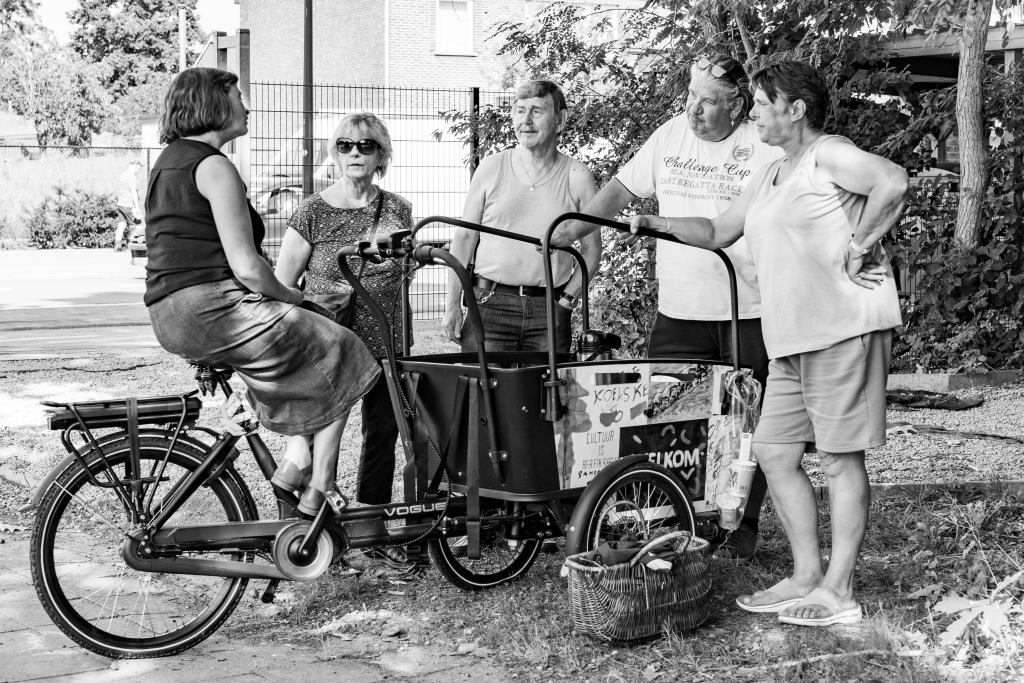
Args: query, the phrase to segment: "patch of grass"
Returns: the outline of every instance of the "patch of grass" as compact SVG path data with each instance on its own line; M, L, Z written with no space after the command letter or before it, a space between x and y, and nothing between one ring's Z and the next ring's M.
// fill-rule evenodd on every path
M867 618L860 626L811 629L779 625L772 615L751 615L733 607L734 596L772 583L791 569L784 535L770 504L763 515L763 539L757 563L744 567L722 563L714 564L713 612L708 622L692 633L674 633L654 642L631 647L616 647L573 634L565 582L558 574L563 555L543 555L522 581L487 591L467 593L447 584L433 568L423 578L396 588L387 574L372 567L361 577L331 575L308 585L294 586L296 607L247 627L246 633L273 640L281 633L314 628L352 610L387 609L406 616L408 642L453 650L459 643L476 642L519 678L530 680L647 681L885 681L1008 680L1024 666L1024 641L1021 614L1011 615L1011 628L996 636L986 635L979 624L953 647L939 647L939 638L948 621L930 609L948 587L975 585L962 576L962 567L984 550L996 576L1024 565L1020 544L1001 538L1019 527L1024 495L998 488L983 499L990 514L959 537L964 549L936 554L937 563L912 561L925 543L937 550L956 537L951 526L933 541L915 540L919 523L936 529L972 510L974 492L920 489L879 493L872 505L872 527L866 540L856 588ZM913 598L909 595L937 581L941 587L933 596ZM976 548L964 539L973 534L982 540ZM1024 586L1012 589L1018 605Z

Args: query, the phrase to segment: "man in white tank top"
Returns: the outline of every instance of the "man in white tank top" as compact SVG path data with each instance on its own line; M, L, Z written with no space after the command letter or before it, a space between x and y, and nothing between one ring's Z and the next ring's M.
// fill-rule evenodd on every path
M527 81L517 89L512 115L514 130L519 146L485 157L473 177L465 203L463 219L472 223L539 238L559 214L578 210L597 192L592 172L580 162L557 151L559 136L567 123L567 103L561 90L553 81ZM474 296L480 308L485 346L489 350L516 351L544 351L548 349L543 257L534 245L459 227L453 239L450 252L464 264L474 261ZM555 349L567 352L570 347L570 317L581 293L582 279L570 256L557 251L552 263L556 302ZM464 352L477 349L469 319L463 328L462 287L454 272L450 273L443 326L448 339L461 343ZM589 274L596 273L601 251L600 235L596 232L579 239Z
M743 65L728 56L717 55L700 59L692 65L685 111L662 125L584 209L583 213L613 218L636 198L657 198L661 216L695 215L711 218L722 212L739 196L755 172L783 155L780 149L763 143L747 117L752 99ZM658 312L648 347L648 356L731 361L730 310L728 271L716 255L697 248L668 242L657 242ZM761 303L754 266L744 239L725 249L736 271L740 325L739 361L764 385L768 363L761 332ZM716 550L716 556L748 561L755 556L760 510L768 488L763 473L757 470L741 525ZM566 232L576 235L586 229L584 223L573 223Z

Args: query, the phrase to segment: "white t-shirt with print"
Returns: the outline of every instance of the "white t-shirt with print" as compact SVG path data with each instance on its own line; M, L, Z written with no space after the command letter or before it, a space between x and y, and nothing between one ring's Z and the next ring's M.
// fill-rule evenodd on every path
M752 123L744 122L725 141L707 142L694 135L683 114L664 123L619 172L616 177L633 195L646 198L657 196L661 216L696 216L713 218L723 212L731 201L739 196L755 171L784 155L782 149L761 142ZM718 256L706 250L658 240L657 275L659 282L659 312L671 318L690 320L729 320L730 314L727 271ZM736 270L740 319L759 318L760 301L755 270L745 239L741 238L725 250Z

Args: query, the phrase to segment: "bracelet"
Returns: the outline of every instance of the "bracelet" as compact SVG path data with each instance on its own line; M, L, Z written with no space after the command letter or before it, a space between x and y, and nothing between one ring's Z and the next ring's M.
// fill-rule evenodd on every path
M559 298L560 301L564 300L568 305L569 308L575 308L579 300L578 298L566 292L562 292Z
M856 252L857 254L862 256L869 253L871 250L870 248L866 248L860 247L853 239L852 235L848 244L849 248Z
M668 216L664 216L664 217L666 224L666 228L665 232L670 234L670 224Z

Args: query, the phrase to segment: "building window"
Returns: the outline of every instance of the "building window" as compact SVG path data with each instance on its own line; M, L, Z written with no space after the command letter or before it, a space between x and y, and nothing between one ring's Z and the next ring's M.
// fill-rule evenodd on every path
M451 55L473 55L473 39L472 0L436 0L436 53Z

